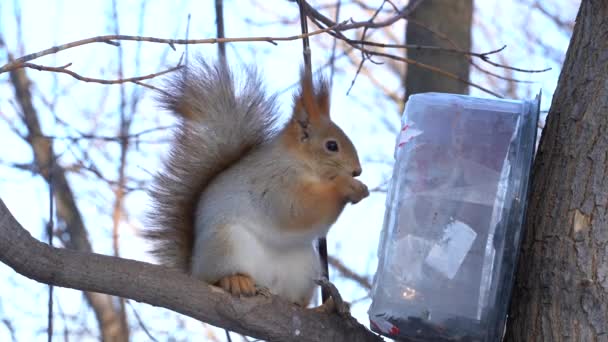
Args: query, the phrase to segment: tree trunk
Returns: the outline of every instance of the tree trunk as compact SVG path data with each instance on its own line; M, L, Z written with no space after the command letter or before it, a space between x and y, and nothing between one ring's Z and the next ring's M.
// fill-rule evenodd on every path
M445 35L462 50L471 51L471 28L473 8L472 0L424 0L416 9L408 19L406 31L406 44L428 45L455 48L452 44L431 31ZM432 91L464 94L468 94L468 85L461 82L417 67L413 65L408 65L405 80L406 99L413 94ZM407 49L407 57L422 63L438 67L444 70L455 74L464 79L469 79L469 61L465 56L446 53L445 51Z
M608 0L582 0L572 38L558 84L534 166L531 198L527 217L526 230L518 267L506 337L508 341L608 341L608 157Z

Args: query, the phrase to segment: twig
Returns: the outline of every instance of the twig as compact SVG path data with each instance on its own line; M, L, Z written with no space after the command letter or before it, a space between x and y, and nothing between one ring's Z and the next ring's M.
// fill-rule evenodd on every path
M2 322L6 327L11 337L12 342L17 342L16 333L15 334L15 329L11 321L3 317Z
M302 40L303 48L304 70L306 77L312 77L312 70L311 53L310 44L308 36L305 36ZM308 32L307 18L307 14L304 5L304 0L297 0L298 6L299 6L300 16L301 31L303 35L306 35Z
M110 142L115 142L119 141L123 139L136 139L144 135L152 133L159 131L171 129L175 127L175 125L168 126L161 126L148 129L135 133L127 134L129 135L107 136L97 135L86 133L80 133L80 136L56 136L44 135L40 136L47 139L60 140L65 140L69 141L74 142L81 140L98 140Z
M531 84L536 82L533 81L518 79L510 77L503 76L496 73L490 71L484 68L483 68L476 63L474 63L471 59L470 63L471 65L480 71L496 78L501 79L507 81L519 83L527 83Z
M402 100L398 94L394 91L388 88L384 81L379 80L373 73L371 73L368 69L364 68L359 72L366 76L368 80L372 82L375 86L381 89L386 96L396 103L398 103ZM360 65L360 62L355 55L350 53L345 53L352 65ZM351 81L351 86L349 90L352 88L353 83ZM343 45L348 46L347 43Z
M335 71L335 60L337 44L338 39L335 36L332 42L332 51L329 63L330 65L330 80L329 78L330 86L329 84L330 89L330 93L333 86L334 77ZM339 19L342 1L338 0L336 5L335 22L339 22Z
M159 342L158 341L150 332L144 323L136 309L132 304L131 301L127 300L126 302L128 306L132 309L133 314L141 328L148 337L151 340L155 342Z
M491 90L477 84L464 79L457 75L437 67L416 61L410 58L395 55L378 51L371 50L358 46L355 44L348 44L356 49L364 52L370 55L380 56L407 63L407 64L414 65L420 68L435 72L446 77L457 80L482 91L495 96L499 98L503 98L503 96ZM318 21L312 20L318 25L320 25ZM335 34L330 32L329 34Z
M48 148L49 160L48 170L49 170L48 174L49 204L49 217L47 227L48 242L49 246L53 246L54 226L54 193L53 178L55 158L52 143L49 142ZM48 304L47 331L47 341L51 342L53 335L53 295L54 289L53 285L49 285Z
M72 42L60 45L34 53L23 56L12 61L0 67L0 74L18 68L23 67L24 63L41 57L79 46L95 43L109 43L116 46L119 44L115 41L142 41L154 43L168 44L174 49L174 45L209 44L236 42L267 42L277 46L277 41L291 41L324 33L333 30L342 30L341 27L346 23L342 23L321 29L305 34L283 37L249 37L227 38L185 39L166 39L153 37L122 35L106 35L93 37Z
M370 59L368 54L361 50L361 60L352 81L350 86L346 93L348 95L352 89L358 76L361 71L366 60ZM375 11L368 21L372 25L374 20L383 8L386 0L375 10ZM366 26L363 31L361 37L359 41L362 42L366 42L365 38L368 32L369 26Z
M503 98L503 96L486 88L462 78L455 74L446 71L440 68L426 64L404 57L398 56L391 54L367 49L356 44L349 44L349 39L339 32L334 32L328 31L328 33L345 41L353 48L364 52L370 55L380 56L403 62L420 67L421 68L438 73L446 77L454 79L481 90L496 97ZM309 13L316 13L314 19L312 20L317 26L322 28L327 23L332 24L332 20L317 12L308 5L306 5L310 8ZM417 4L415 1L409 4Z
M367 53L367 58L371 55L382 56L402 61L432 71L437 72L441 70L440 74L444 76L462 81L466 84L498 97L502 96L485 88L462 79L456 75L442 70L438 68L406 58L380 52L377 52L364 48L362 42L350 39L336 29L328 33L343 40L353 47L363 52ZM381 22L361 22L355 23L360 27L371 28L384 27L386 23L392 24L400 19L408 16L420 3L420 1L411 1L398 15ZM470 53L468 52L464 55L474 56L479 58L483 61L494 66L521 72L535 73L548 71L550 68L534 70L535 69L525 69L508 66L490 61L488 56L501 51L504 47L500 49L484 53ZM335 23L305 2L306 6L306 10L318 27L328 26L333 26ZM348 24L340 27L340 31L344 31L352 28L352 24ZM465 52L458 49L446 49L450 52L459 53ZM375 44L382 45L382 43L371 42L368 45L374 46ZM444 48L434 47L430 49L441 50L445 50ZM429 47L420 45L415 47L420 49ZM395 44L389 47L397 47ZM400 47L407 47L405 44ZM363 24L368 23L368 25Z
M217 31L217 38L225 38L224 20L223 9L223 0L215 0L216 23ZM218 43L218 55L220 60L222 64L226 65L227 62L226 57L226 52L225 43Z
M537 9L543 14L549 18L559 27L565 31L569 32L571 34L572 31L574 27L574 23L572 22L567 22L563 20L558 16L549 12L548 10L539 3L539 1L535 1L532 6L532 7Z
M39 71L47 71L67 74L80 81L104 84L119 84L131 82L139 84L140 81L150 79L175 71L182 67L181 64L163 71L142 76L127 78L122 78L111 80L101 79L86 77L67 69L72 63L67 64L59 67L53 67L40 65L27 62L18 65L17 68L22 67L35 69ZM150 87L152 86L144 85Z
M331 265L344 277L354 281L367 290L371 290L371 284L368 278L364 276L358 274L343 264L340 260L333 256L329 256L328 260Z
M454 79L481 90L496 97L503 98L503 96L484 87L464 79L453 73L448 72L440 68L416 61L412 59L382 52L369 50L364 48L359 47L355 45L351 45L356 49L361 50L371 55L381 56L395 60L405 62L411 65L414 65L427 70L435 72L444 76L450 78Z

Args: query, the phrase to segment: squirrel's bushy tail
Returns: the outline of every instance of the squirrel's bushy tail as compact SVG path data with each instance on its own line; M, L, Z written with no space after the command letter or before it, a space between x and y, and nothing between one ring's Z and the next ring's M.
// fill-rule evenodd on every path
M274 97L266 97L260 80L254 68L247 69L242 82L236 82L233 75L227 66L221 63L211 65L199 58L191 64L179 70L170 80L159 98L161 105L178 116L179 122L169 154L162 171L156 176L150 193L153 203L152 211L149 216L152 225L144 234L153 244L153 252L164 264L189 271L194 235L194 220L197 204L201 193L213 178L270 137L277 117Z

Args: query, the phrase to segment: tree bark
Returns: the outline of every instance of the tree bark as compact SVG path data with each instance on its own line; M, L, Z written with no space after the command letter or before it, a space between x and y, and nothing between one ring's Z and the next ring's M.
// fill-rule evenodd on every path
M530 202L527 217L526 230L517 272L506 338L510 341L608 341L608 131L608 2L604 0L583 0L577 18L573 34L551 107L534 166Z
M333 341L338 342L381 341L383 340L350 317L341 317L335 314L326 314L299 307L271 295L246 298L238 298L192 277L181 271L161 266L115 257L51 247L36 240L15 220L1 200L0 202L0 260L22 275L43 283L86 291L104 293L167 308L210 324L242 334L270 341Z
M28 134L26 138L34 153L34 162L39 173L53 188L57 209L57 215L65 224L69 239L66 247L72 249L91 253L92 249L84 223L63 169L54 162L55 158L51 140L44 137L40 125L37 112L33 105L30 88L31 83L23 68L10 70L10 79L15 91L15 97L21 108L25 124L28 130ZM129 327L126 317L119 312L115 305L113 298L104 294L91 292L85 292L85 297L96 315L102 341L107 342L129 342Z
M411 44L447 47L454 48L450 43L436 35L432 31L439 32L449 37L451 41L464 51L471 51L471 28L473 8L473 0L424 0L408 18L406 33L406 43ZM413 94L432 91L462 94L468 94L468 85L460 82L412 65L408 65L405 80L406 99ZM438 67L444 70L455 74L464 79L469 80L469 61L465 56L446 53L442 51L407 49L407 57L422 63Z

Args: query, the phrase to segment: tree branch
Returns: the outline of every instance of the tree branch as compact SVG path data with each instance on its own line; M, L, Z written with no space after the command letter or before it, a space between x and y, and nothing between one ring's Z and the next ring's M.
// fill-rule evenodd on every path
M175 71L181 67L181 60L180 63L174 67L155 73L141 76L126 78L119 77L121 78L111 80L101 79L86 77L67 69L72 63L58 67L45 66L27 62L20 65L19 67L34 69L40 71L48 71L58 73L65 73L80 81L87 82L105 84L121 84L131 82L150 87L147 85L139 83L142 81L153 78Z
M257 338L275 341L382 341L382 339L351 318L346 319L336 315L329 315L298 307L275 296L259 296L240 299L177 270L147 263L115 257L51 247L36 240L14 219L2 200L0 201L0 260L22 275L43 283L86 291L98 292L122 297L169 309L216 326Z
M371 290L372 285L368 278L362 275L358 274L354 271L347 267L342 261L337 258L333 256L328 257L329 262L342 276L355 282L366 290Z
M124 35L110 35L98 36L80 40L56 46L15 59L0 67L0 74L6 72L23 67L24 63L41 57L79 46L95 43L104 43L116 46L120 44L116 41L142 41L156 43L167 44L175 50L175 45L204 44L209 44L233 42L267 42L276 45L278 41L291 41L320 34L332 30L339 30L343 24L341 23L334 26L321 29L308 33L285 37L251 37L229 38L186 39L165 39L153 37L134 36Z

